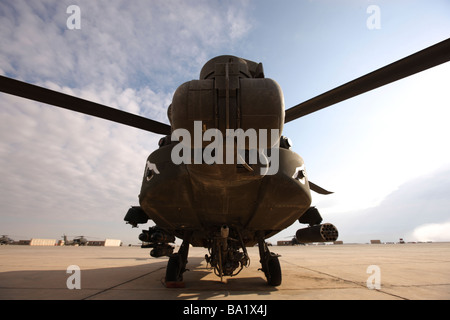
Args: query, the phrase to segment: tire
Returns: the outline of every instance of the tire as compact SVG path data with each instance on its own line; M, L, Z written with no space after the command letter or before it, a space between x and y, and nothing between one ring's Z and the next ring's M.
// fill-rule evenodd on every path
M277 256L272 256L268 261L268 272L270 276L269 278L268 276L268 284L271 286L277 286L281 285L282 279L281 267Z
M182 279L181 268L181 258L178 254L174 254L169 258L166 270L166 274L165 281L168 282L178 282L184 280Z

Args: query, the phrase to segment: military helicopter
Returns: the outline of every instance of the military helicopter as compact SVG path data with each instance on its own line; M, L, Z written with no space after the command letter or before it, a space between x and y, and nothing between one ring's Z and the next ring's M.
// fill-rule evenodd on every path
M246 248L258 244L261 268L270 286L279 286L283 280L278 255L270 251L265 240L298 221L309 226L297 231L296 238L300 243L336 241L338 234L337 228L329 223L323 223L319 211L311 206L311 190L325 195L331 193L308 180L303 159L291 149L291 141L281 134L284 124L350 98L441 64L450 60L450 38L441 42L285 110L283 94L275 80L265 78L262 64L233 56L219 56L208 61L201 70L199 79L186 82L177 89L168 110L169 125L136 115L6 77L0 76L0 90L6 93L75 111L163 135L159 142L159 148L149 155L145 165L138 206L132 206L123 219L134 227L152 220L155 224L139 236L154 257L169 256L165 279L167 285L182 283L188 260L189 245L208 248L206 259L220 278L237 275L250 261ZM178 252L173 253L175 236L183 240Z
M0 238L0 245L4 245L13 244L14 242L15 241L11 238L10 238L6 235L2 235Z
M64 234L62 237L64 241L64 245L69 246L85 246L88 244L88 240L83 236L78 236L73 238L73 240L68 240L67 236Z

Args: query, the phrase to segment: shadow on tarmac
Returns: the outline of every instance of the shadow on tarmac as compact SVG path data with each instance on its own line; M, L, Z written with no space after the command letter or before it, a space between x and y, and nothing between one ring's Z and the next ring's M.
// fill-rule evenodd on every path
M256 296L269 295L278 289L268 286L262 271L258 272L261 276L255 276L255 272L245 268L235 277L224 277L224 282L220 282L220 278L215 275L213 270L206 268L204 259L199 257L191 257L186 268L190 269L184 275L185 288L166 288L164 284L165 271L167 263L167 258L155 259L139 259L153 262L136 266L84 269L81 265L78 277L74 271L60 270L40 270L10 271L0 273L0 299L7 300L64 300L68 299L107 300L113 299L128 300L152 300L217 299L224 298L239 299L239 296L251 294ZM106 260L125 259L118 257L102 257ZM68 286L73 287L77 282L81 289L69 289Z

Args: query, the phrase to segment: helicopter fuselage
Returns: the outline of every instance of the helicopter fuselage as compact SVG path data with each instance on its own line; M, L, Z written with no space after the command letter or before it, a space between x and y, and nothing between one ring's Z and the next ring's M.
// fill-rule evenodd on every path
M260 172L239 164L174 164L171 158L172 149L179 143L171 143L155 151L148 157L139 198L141 208L159 227L182 239L185 231L192 231L191 245L207 247L207 240L212 238L211 230L218 230L225 225L240 231L245 245L250 246L257 242L257 235L263 234L267 238L286 228L296 221L311 206L311 196L302 158L290 149L279 148L279 170L273 175L261 175ZM255 170L261 165L255 164Z

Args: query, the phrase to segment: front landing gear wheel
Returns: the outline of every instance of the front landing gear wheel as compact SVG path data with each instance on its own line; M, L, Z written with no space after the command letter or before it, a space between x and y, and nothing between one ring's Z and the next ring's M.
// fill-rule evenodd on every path
M188 270L186 268L189 248L189 244L191 233L185 233L184 239L182 244L178 252L174 254L170 255L166 270L165 282L165 286L169 288L184 288L183 273Z
M282 279L281 267L279 262L278 255L269 251L268 247L263 238L261 238L258 242L259 251L260 255L260 260L262 268L261 269L264 273L266 277L268 285L273 286L277 286L281 285Z
M269 277L268 278L268 284L272 286L277 286L281 285L282 279L281 267L279 261L278 256L272 253L270 253L271 255L269 259L267 264Z
M165 279L166 283L169 282L179 282L183 281L182 264L181 256L178 253L171 256L170 257L167 266L166 271L166 275Z

